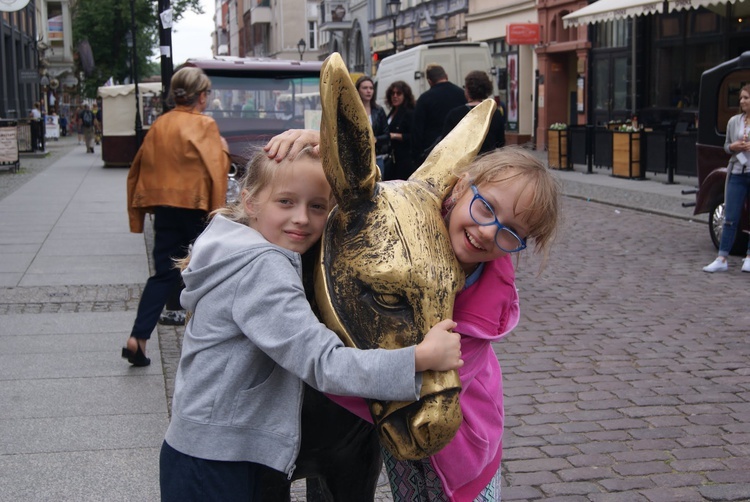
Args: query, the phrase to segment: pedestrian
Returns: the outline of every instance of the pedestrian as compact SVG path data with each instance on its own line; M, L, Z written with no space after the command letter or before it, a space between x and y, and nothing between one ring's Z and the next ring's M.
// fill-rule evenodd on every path
M319 241L334 201L318 155L310 148L303 148L297 157L277 164L260 152L249 162L241 187L241 199L232 206L216 211L205 231L195 241L189 256L180 262L185 285L181 300L192 316L184 334L181 358L177 370L171 420L160 454L161 501L212 500L260 501L261 474L269 468L292 476L301 441L300 432L303 382L321 391L399 401L415 401L420 397L421 379L416 373L430 369L439 371L460 367L459 336L448 331L456 325L450 319L438 322L419 345L395 350L346 348L336 334L317 320L306 298L301 277L301 255Z
M68 121L67 116L68 115L64 114L60 116L59 123L60 130L61 136L66 137L67 137L68 133Z
M417 99L414 115L412 141L413 154L415 165L421 165L439 140L446 117L450 110L467 103L462 89L449 81L446 72L442 66L435 64L430 64L425 71L425 75L430 88Z
M462 387L459 400L464 419L454 439L436 455L419 461L399 461L383 448L383 454L395 502L432 501L500 501L502 442L504 417L501 369L492 345L512 330L519 321L519 301L511 256L526 249L528 241L533 241L535 251L543 256L543 266L556 232L559 219L560 188L550 171L530 152L518 146L509 146L478 157L460 172L458 181L443 205L446 225L453 250L466 275L465 287L456 296L453 315L458 325L454 330L461 334L461 352L466 363L459 371ZM267 144L269 156L277 159L300 148L298 141L316 141L316 130L299 130L275 137ZM373 421L361 399L330 396L337 402L365 420Z
M739 103L740 113L730 118L727 125L724 149L731 156L727 165L727 172L725 186L724 211L725 218L722 229L718 255L714 261L702 269L706 272L723 272L728 270L727 258L734 244L737 232L750 191L750 84L746 84L740 89ZM750 272L750 241L746 255L743 261L742 272Z
M147 366L151 360L145 356L146 344L159 319L168 298L180 284L181 279L179 271L173 267L173 258L185 257L188 247L204 228L208 213L225 205L229 164L228 149L213 118L203 114L208 102L211 81L199 68L182 68L173 75L170 85L170 100L176 104L175 108L159 117L150 128L130 168L127 181L127 201L131 232L143 233L145 214L153 213L154 241L153 255L155 272L148 280L141 296L135 321L122 356L135 366Z
M390 146L388 121L384 110L375 102L373 81L368 75L362 75L356 80L355 85L369 118L375 140L376 160L382 176L385 165L386 158L389 153Z
M95 125L95 115L89 108L89 104L84 104L79 116L79 118L85 142L87 153L94 153Z
M37 120L41 119L40 103L38 102L34 102L33 107L30 111L29 115L32 119Z
M465 78L464 85L464 91L467 103L451 110L447 116L443 128L442 137L446 136L473 108L492 95L493 84L486 72L477 70L468 73ZM490 152L505 145L505 122L503 109L499 106L493 114L486 137L478 153L481 154Z
M77 106L72 118L72 124L77 134L78 145L82 144L83 140L83 130L80 118L80 115L82 111L82 106Z
M393 161L391 166L386 168L383 176L383 180L408 179L415 169L411 153L411 144L413 115L415 100L410 86L405 81L395 81L389 85L385 93L386 103L390 109L387 119L388 121L391 150Z

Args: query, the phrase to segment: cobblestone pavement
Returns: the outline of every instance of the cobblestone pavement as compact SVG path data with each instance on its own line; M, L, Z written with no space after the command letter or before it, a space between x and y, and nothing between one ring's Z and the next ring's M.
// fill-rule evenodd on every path
M731 258L730 273L706 274L699 269L716 255L703 223L619 207L597 203L593 187L576 185L577 194L564 200L564 227L543 272L538 273L539 257L528 252L520 261L517 282L523 308L519 327L494 347L504 371L506 422L503 469L503 500L600 501L750 501L750 343L746 338L750 321L750 274L742 274L738 257ZM141 287L113 285L105 287L0 288L0 315L16 312L135 310ZM183 328L158 326L168 399L172 396ZM0 172L0 199L15 189ZM392 500L386 482L381 483L375 500ZM305 500L303 483L294 484L292 501ZM26 175L33 175L36 168L30 166ZM573 190L566 181L566 193Z

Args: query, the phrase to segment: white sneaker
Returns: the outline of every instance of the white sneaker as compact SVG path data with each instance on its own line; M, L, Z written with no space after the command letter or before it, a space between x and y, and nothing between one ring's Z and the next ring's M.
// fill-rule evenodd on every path
M742 272L746 272L750 273L750 258L747 258L747 257L743 259Z
M711 273L718 272L724 272L728 270L728 266L727 261L720 258L716 258L713 262L703 268L703 271ZM750 272L750 265L748 265L748 272ZM743 264L743 269L745 266Z

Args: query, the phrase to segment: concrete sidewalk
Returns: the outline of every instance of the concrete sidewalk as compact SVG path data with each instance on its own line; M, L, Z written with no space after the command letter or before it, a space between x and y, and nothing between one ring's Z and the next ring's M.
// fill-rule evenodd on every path
M64 500L79 501L158 500L158 453L168 422L168 404L179 354L181 329L163 329L147 348L153 364L146 368L133 368L120 358L120 349L129 335L141 289L150 272L144 235L129 234L126 210L126 169L103 169L98 146L96 155L87 155L84 147L71 138L49 147L57 151L45 160L35 159L40 171L21 185L11 187L0 203L0 380L0 500L17 501ZM582 165L571 171L557 171L568 196L693 220L691 208L682 208L680 203L692 201L694 196L679 193L695 184L695 178L680 178L678 185L665 185L666 176L648 174L649 180L613 179L605 169L587 175ZM3 184L13 175L0 173L0 198ZM387 485L377 496L389 498Z
M150 368L133 368L120 358L120 348L128 337L143 282L148 276L148 261L143 236L129 233L125 204L126 169L103 169L101 158L68 140L67 154L50 157L50 165L0 202L0 343L0 499L9 501L64 500L158 500L158 452L168 421L166 393L158 343L149 344Z

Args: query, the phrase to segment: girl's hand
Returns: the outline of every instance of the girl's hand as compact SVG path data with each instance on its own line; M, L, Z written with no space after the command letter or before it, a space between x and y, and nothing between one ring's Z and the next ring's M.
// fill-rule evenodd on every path
M270 159L275 159L278 163L287 157L293 158L306 146L312 144L316 153L319 155L320 134L319 131L309 129L290 129L270 139L268 143L263 147Z
M415 357L415 367L417 372L429 370L440 371L446 371L460 368L465 363L461 360L460 341L460 334L449 331L458 325L450 319L446 319L435 325L425 336L423 341L416 346Z

